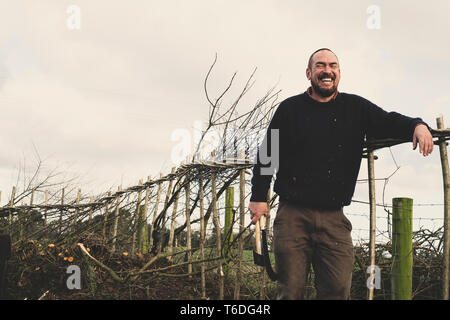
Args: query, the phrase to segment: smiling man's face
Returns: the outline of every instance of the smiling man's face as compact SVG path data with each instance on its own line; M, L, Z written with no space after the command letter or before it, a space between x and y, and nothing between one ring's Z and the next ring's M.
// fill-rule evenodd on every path
M311 67L308 67L306 71L307 78L311 81L312 88L316 94L324 98L330 97L336 92L340 79L340 72L339 63L337 58L333 52L326 50L321 50L313 55L311 63Z

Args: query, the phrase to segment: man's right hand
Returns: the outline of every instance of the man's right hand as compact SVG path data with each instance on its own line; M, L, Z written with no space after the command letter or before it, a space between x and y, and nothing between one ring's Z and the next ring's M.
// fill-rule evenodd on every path
M250 212L251 216L251 220L252 224L254 224L259 220L262 215L266 215L269 210L268 211L268 206L267 202L250 202L248 208Z

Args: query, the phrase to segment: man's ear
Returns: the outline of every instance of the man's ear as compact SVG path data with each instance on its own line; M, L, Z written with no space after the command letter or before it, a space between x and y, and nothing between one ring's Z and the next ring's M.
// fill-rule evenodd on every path
M311 80L311 71L308 67L306 70L306 75L308 80Z

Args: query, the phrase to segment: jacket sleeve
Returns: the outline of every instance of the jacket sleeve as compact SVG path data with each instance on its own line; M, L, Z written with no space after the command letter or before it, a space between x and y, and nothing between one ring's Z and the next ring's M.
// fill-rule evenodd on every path
M430 127L420 118L414 118L406 116L396 112L388 112L369 101L362 98L363 100L365 119L365 126L367 139L375 139L394 138L403 139L408 141L412 141L415 128L418 124L425 124L430 130Z
M258 147L255 157L255 163L253 167L253 175L251 180L252 188L250 201L259 202L267 202L267 195L273 176L279 165L281 130L279 129L283 126L284 112L284 106L283 101L278 107L274 114L266 131L263 141Z

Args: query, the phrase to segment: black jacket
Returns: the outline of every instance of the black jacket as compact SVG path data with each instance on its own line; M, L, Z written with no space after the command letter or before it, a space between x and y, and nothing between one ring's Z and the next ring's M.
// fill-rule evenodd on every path
M319 208L337 208L351 204L360 167L364 138L399 138L412 141L415 126L420 123L425 123L419 118L411 118L395 112L387 112L364 98L353 94L339 93L335 99L325 103L318 102L310 97L306 92L284 100L278 107L270 123L263 143L260 147L253 170L251 201L266 201L268 192L274 171L263 157L262 146L267 142L267 154L276 153L275 144L271 144L271 129L278 129L279 137L279 163L272 161L272 167L277 168L274 190L282 200ZM266 170L261 175L261 169Z

